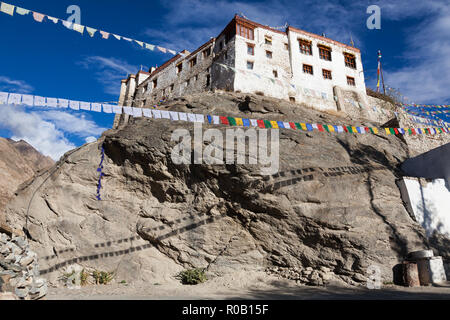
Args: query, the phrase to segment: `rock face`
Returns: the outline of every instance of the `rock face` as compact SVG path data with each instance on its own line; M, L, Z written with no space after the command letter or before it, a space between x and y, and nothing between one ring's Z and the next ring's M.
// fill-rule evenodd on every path
M32 178L37 173L52 166L55 162L50 158L44 156L23 140L17 142L9 139L0 138L0 210L2 210L6 204L12 197L17 188L23 183Z
M393 281L392 268L406 256L407 252L429 248L423 229L411 219L403 205L395 181L400 175L398 165L408 157L408 145L396 136L280 130L280 172L269 177L261 175L259 165L240 165L174 164L171 158L172 149L178 142L171 141L171 133L178 128L186 128L192 135L193 123L137 118L120 129L107 131L98 142L86 145L65 155L50 172L36 178L31 184L23 188L7 208L7 222L11 227L24 230L30 237L32 246L40 258L41 273L54 282L66 267L77 265L115 272L117 281L177 281L172 277L181 270L194 267L205 268L210 276L218 276L238 270L266 270L290 274L297 281L310 284L326 284L333 280L352 284L365 283L367 268L373 265L380 266L382 280ZM323 114L291 103L258 96L208 93L175 100L161 107L168 110L195 113L204 113L290 121L347 124L339 115ZM105 147L104 174L101 191L102 201L96 201L96 194L101 144ZM377 125L362 119L353 119L354 125ZM214 127L223 132L230 127L204 125L205 129ZM27 217L28 200L37 189Z

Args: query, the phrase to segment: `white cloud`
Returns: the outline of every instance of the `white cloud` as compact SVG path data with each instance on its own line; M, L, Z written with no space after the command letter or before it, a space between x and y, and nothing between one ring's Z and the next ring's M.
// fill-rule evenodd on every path
M44 155L49 156L56 161L66 152L77 147L65 135L65 133L74 134L82 138L94 138L90 135L99 135L104 129L97 126L94 122L81 117L76 117L65 112L55 111L26 112L22 107L2 106L0 114L0 126L12 132L12 140L18 140L23 139Z
M97 141L97 138L93 136L88 136L90 137L85 138L86 143L92 143Z
M6 91L11 92L22 93L24 94L32 92L35 89L30 85L28 84L24 81L18 80L14 80L4 76L0 76L0 91Z
M126 78L129 74L136 73L139 69L122 60L114 58L109 58L98 56L91 56L87 57L77 64L82 66L87 69L95 70L94 75L99 82L103 85L105 93L112 94L110 95L118 96L120 92L120 83L122 79Z

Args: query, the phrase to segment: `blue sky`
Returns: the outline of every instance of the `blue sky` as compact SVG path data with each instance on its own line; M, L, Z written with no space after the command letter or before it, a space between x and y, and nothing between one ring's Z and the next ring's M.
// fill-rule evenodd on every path
M43 1L21 0L7 0L8 3L62 19L68 19L67 7L74 4L81 8L81 24L175 50L194 49L220 32L235 13L242 13L250 19L272 27L281 26L287 22L292 26L348 43L352 35L355 45L361 49L367 86L374 88L376 79L377 50L382 50L386 85L399 89L412 102L450 104L450 7L448 0L346 1L271 1L232 1L184 0L177 1L73 0ZM0 91L7 91L93 102L117 101L121 79L126 78L127 74L137 72L142 65L145 71L151 66L160 65L172 55L143 49L136 44L113 39L103 40L98 33L92 39L86 32L82 35L46 20L42 23L35 22L31 15L11 17L0 12L0 35L2 42L0 49ZM112 125L113 116L80 111L64 112L33 108L3 107L5 112L0 113L0 136L27 140L40 151L57 159L62 153L100 136L101 132ZM366 28L367 7L373 3L381 7L381 30L370 30Z

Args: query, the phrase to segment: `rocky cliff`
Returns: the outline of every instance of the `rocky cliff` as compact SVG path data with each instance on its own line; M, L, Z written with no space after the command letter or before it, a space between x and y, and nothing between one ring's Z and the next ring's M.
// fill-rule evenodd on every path
M281 270L288 276L303 283L320 284L332 281L352 284L365 283L368 269L372 264L380 267L384 281L393 281L392 268L406 256L407 252L429 247L423 229L412 220L405 209L395 182L400 175L399 164L407 158L410 151L404 139L396 136L280 130L280 172L269 177L261 175L260 165L177 165L172 162L171 153L177 142L171 141L171 134L176 127L194 131L191 123L137 118L118 129L106 131L98 142L89 144L68 153L51 169L23 187L6 209L8 225L25 231L40 259L41 273L54 282L68 266L76 265L115 272L117 281L175 281L173 276L182 269L196 267L206 268L209 276L218 276L238 271ZM318 123L368 125L381 125L362 119L355 119L351 122L338 114L321 113L292 103L264 97L239 94L206 93L187 97L166 103L162 109L175 111ZM95 200L102 144L105 150L102 201ZM222 131L230 127L213 126ZM31 199L30 211L26 210Z
M9 139L0 138L0 210L2 210L6 204L12 197L19 185L33 177L37 173L52 166L55 162L50 158L42 155L25 141L16 141Z

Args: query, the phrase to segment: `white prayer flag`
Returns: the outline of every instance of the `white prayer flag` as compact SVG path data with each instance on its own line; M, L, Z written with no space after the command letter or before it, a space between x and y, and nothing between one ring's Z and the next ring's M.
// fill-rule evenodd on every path
M22 95L21 94L11 93L9 96L8 100L8 104L11 104L16 105L20 104L22 99Z
M107 104L103 104L102 107L104 113L112 113L112 105Z
M121 40L121 36L114 34L113 35L117 40Z
M128 115L133 115L133 111L131 107L125 106L123 108L124 113Z
M145 47L148 49L153 51L155 47L154 45L149 44L145 44Z
M168 50L171 54L176 55L176 51L172 50Z
M213 116L213 124L220 124L220 117L218 116Z
M197 114L195 115L196 119L195 122L204 123L205 121L205 116L202 114Z
M97 103L92 103L91 106L91 111L97 112L101 112L101 104Z
M134 41L142 47L144 46L144 43L141 41L136 40Z
M98 30L90 27L86 27L86 30L91 37L94 37L94 35L96 32Z
M122 39L130 42L133 40L130 38L122 37Z
M155 119L159 119L161 118L161 114L160 110L152 110L153 115Z
M142 108L139 108L133 107L133 116L136 117L142 117L143 113L142 112Z
M34 106L46 106L46 102L44 97L38 96L34 96Z
M161 117L164 119L170 119L170 115L168 111L162 110L161 113Z
M32 95L22 95L22 104L28 106L33 106L33 100L34 100Z
M257 121L256 119L250 119L250 122L253 127L257 127L258 126Z
M48 16L46 17L54 23L57 24L59 19L54 17Z
M195 114L188 113L187 115L188 121L193 122L197 121L196 120L196 118Z
M366 127L359 127L360 130L362 134L365 134L366 133L365 128Z
M113 113L118 114L122 114L122 106L112 105L112 109Z
M340 133L344 132L344 130L342 126L337 126L338 132Z
M71 22L69 22L65 20L63 20L62 23L65 27L71 30L73 29L73 23Z
M9 93L5 92L0 92L0 104L7 104L8 98Z
M170 112L170 116L173 121L178 121L179 119L179 117L178 112L170 111L169 114Z
M312 124L312 126L313 128L318 130L318 128L317 124Z
M58 107L61 108L68 108L69 104L69 100L65 99L58 99Z
M90 111L90 105L92 105L88 102L80 102L80 108L81 110L85 110Z
M30 11L26 9L18 7L16 7L16 13L22 15L26 15L30 13Z
M2 2L0 7L0 11L1 11L9 15L13 16L15 6Z
M179 113L179 119L182 121L188 121L187 116L187 114L185 113Z
M286 129L290 129L291 128L289 122L283 122L284 126Z
M81 25L74 23L72 27L74 31L76 31L82 34L83 34L84 30L85 27L82 25Z
M69 106L71 109L78 110L80 109L80 105L79 101L69 101Z
M47 106L50 107L55 107L56 109L57 105L57 98L47 98Z
M143 114L145 117L152 118L152 113L151 111L153 110L146 108L143 109Z

